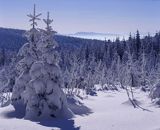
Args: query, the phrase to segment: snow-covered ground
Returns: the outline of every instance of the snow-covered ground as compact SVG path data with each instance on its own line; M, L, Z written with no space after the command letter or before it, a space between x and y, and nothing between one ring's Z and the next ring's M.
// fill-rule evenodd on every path
M140 105L150 110L152 112L144 111L140 110L142 109L134 109L132 105L128 101L125 91L121 90L120 92L110 92L112 91L104 92L98 92L98 96L90 96L86 99L80 101L83 103L83 104L70 100L69 99L70 103L74 103L78 105L69 105L76 114L74 118L72 119L57 119L50 121L44 121L34 122L27 120L21 119L21 115L19 114L14 113L14 109L11 105L7 107L1 108L0 109L0 130L60 130L58 129L65 130L160 130L160 108L157 108L159 107L153 105L148 97L148 93L140 92L140 90L135 90L135 95L136 99L140 102Z

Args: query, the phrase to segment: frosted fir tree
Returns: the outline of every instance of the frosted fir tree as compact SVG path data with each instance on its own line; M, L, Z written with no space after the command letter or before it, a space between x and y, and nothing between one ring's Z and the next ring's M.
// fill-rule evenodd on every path
M20 110L24 112L25 118L30 119L48 118L53 117L68 117L73 116L67 105L67 101L65 95L61 89L61 84L60 69L58 65L59 57L56 48L58 44L54 41L53 37L53 33L52 29L50 25L53 21L49 19L49 12L47 19L43 21L47 24L46 30L38 30L34 27L37 25L36 20L40 20L39 19L40 14L36 15L35 10L35 5L34 7L34 11L33 15L28 15L31 19L32 24L32 29L27 32L27 37L29 42L27 43L20 49L19 54L22 58L19 62L17 66L17 70L19 71L19 76L17 77L15 85L13 89L12 102L13 105L18 112Z
M32 28L27 32L26 31L26 36L28 40L28 43L24 44L21 48L18 53L18 57L20 57L20 61L17 63L16 68L17 72L17 76L15 81L15 85L13 87L12 100L12 104L15 108L15 110L19 112L19 111L23 112L24 115L25 113L26 105L24 101L24 94L29 83L31 79L29 72L33 63L39 58L37 54L36 47L36 43L39 41L40 35L39 31L35 28L37 25L37 20L40 20L39 17L41 14L36 15L36 9L34 4L34 9L33 14L27 15L32 19L28 20L33 23L31 23Z
M38 61L34 62L29 72L31 79L26 90L24 94L26 107L26 118L33 118L38 117L42 118L59 117L71 117L72 115L71 111L68 109L67 102L65 95L61 89L62 87L62 82L61 78L60 69L58 65L59 60L59 56L57 50L56 52L57 43L53 38L54 31L52 31L50 24L54 21L49 18L49 12L46 20L45 18L44 21L45 22L47 26L45 31L41 29L41 38L37 45L37 51L39 52L39 56L40 56Z

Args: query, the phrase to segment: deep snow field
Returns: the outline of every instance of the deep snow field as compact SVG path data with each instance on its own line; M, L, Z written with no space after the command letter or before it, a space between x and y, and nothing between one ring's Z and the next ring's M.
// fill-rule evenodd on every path
M124 90L120 90L119 92L115 91L97 92L97 96L89 96L82 100L79 97L78 99L80 102L77 101L77 98L73 99L69 99L69 103L70 107L75 114L75 117L71 119L55 119L51 121L39 121L35 122L27 120L21 119L21 114L14 113L14 108L10 105L6 107L0 108L0 130L160 130L160 108L152 104L148 96L148 93L145 93L139 90L135 90L135 95L136 99L141 103L138 104L145 108L151 111L144 111L138 108L133 108L133 107L128 100L127 96Z

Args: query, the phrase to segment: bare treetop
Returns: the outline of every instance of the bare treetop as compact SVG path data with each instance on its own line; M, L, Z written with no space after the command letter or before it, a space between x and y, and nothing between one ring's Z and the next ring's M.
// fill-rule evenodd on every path
M52 31L52 27L50 25L53 21L54 20L50 19L49 12L47 12L47 19L44 19L42 20L46 23L47 27L46 26L47 31Z
M34 30L35 26L37 26L37 24L36 20L40 20L40 18L37 18L42 14L40 13L41 14L36 14L36 5L34 3L34 7L33 14L26 15L32 19L28 20L33 23L31 25Z

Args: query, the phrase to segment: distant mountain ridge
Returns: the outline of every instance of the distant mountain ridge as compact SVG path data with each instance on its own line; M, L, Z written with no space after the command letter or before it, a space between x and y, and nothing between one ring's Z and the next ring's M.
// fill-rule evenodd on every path
M78 32L73 34L68 34L67 36L75 37L79 38L90 39L105 40L105 39L110 40L108 39L112 40L115 40L117 37L121 39L125 36L118 34L107 33L103 33L89 32Z
M105 36L106 35L119 36L119 34L115 34L107 33L103 33L89 32L78 32L74 34L70 34L73 35L104 35Z

